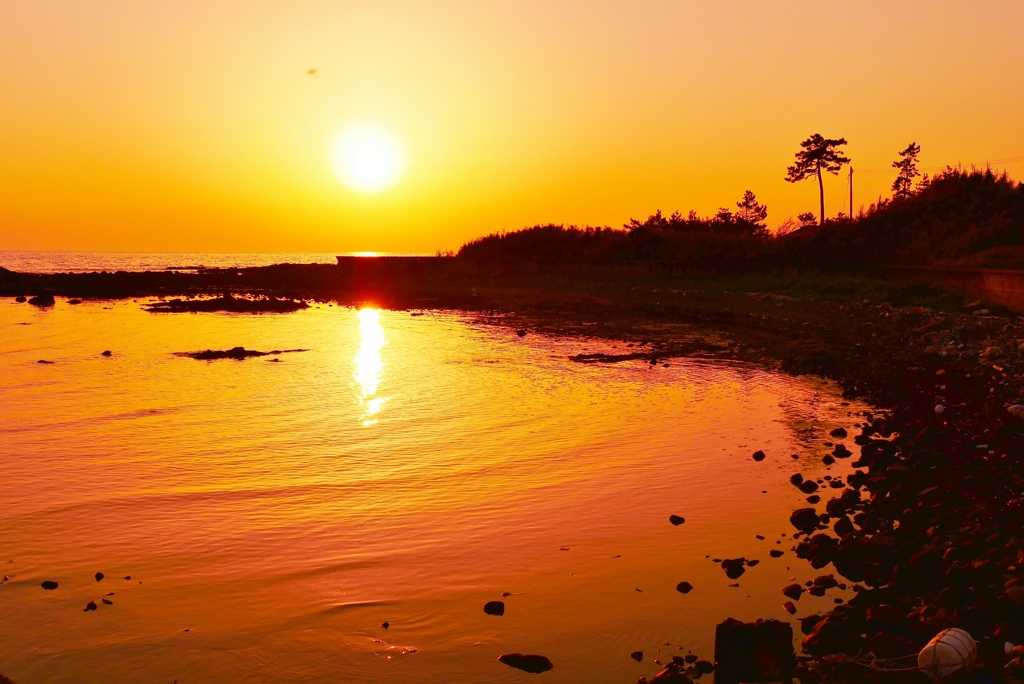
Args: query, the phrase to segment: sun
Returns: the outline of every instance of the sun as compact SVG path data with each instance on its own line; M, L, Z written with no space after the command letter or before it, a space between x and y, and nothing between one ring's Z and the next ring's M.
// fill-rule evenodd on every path
M377 193L389 189L398 183L404 175L406 164L406 158L399 141L389 130L373 125L364 125L351 128L342 133L335 141L332 156L332 164L335 175L347 187L358 192L367 193Z

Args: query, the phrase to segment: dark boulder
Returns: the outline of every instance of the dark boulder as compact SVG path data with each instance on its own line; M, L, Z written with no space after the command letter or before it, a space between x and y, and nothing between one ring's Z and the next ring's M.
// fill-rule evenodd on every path
M848 435L847 430L841 427L832 430L829 434L833 437L840 438L846 438Z
M726 574L729 579L736 579L745 573L745 569L746 559L742 557L738 558L732 559L724 559L721 563L721 567L725 570Z
M669 516L669 520L672 525L677 526L683 524L686 520L682 517L674 514Z
M55 298L50 294L39 294L29 299L27 303L39 307L51 307L55 305Z
M819 487L817 483L811 480L805 480L799 485L799 489L806 494L811 494L817 491Z
M484 604L483 610L487 615L500 616L504 615L505 609L505 604L501 601L491 601Z
M819 516L814 508L803 508L795 510L790 517L791 524L797 529L805 532L809 532L815 529L819 523Z
M735 684L739 682L759 682L790 681L796 662L792 644L793 640L792 628L788 623L775 620L759 620L753 623L746 623L730 618L717 626L715 640L715 679L718 684Z
M631 658L637 662L642 662L644 657L643 651L635 651L630 654L630 658Z
M762 450L759 450L755 452L752 457L754 460L759 462L765 460L766 456Z
M680 593L684 594L688 594L693 589L693 585L688 582L684 581L676 585L676 590Z
M57 582L48 580L41 583L41 587L45 590L55 590L59 585Z
M794 600L799 600L804 590L802 585L794 583L783 588L782 593L786 596Z

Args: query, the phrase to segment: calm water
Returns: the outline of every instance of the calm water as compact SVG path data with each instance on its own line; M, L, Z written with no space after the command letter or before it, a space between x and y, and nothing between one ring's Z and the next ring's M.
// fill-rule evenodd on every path
M131 271L164 270L170 268L190 269L195 267L218 268L265 266L282 263L305 264L336 264L336 253L200 253L162 252L148 253L118 252L94 252L0 251L0 267L19 272L46 273L103 271ZM356 253L356 255L383 255L386 253Z
M803 498L787 481L794 470L821 476L826 430L857 421L826 385L735 365L695 361L602 367L571 364L569 354L617 348L608 343L517 335L457 316L323 307L281 316L149 314L136 303L89 303L43 310L0 299L0 571L10 578L0 589L0 670L18 682L551 682L633 682L660 669L651 660L690 650L711 657L714 625L725 618L785 617L779 587L819 574L792 556L787 539L789 513ZM261 350L307 348L280 358L206 362L175 356L173 352L239 346ZM498 654L515 651L547 655L556 668L538 678L497 663ZM736 587L707 556L759 558ZM481 605L509 591L504 618L484 615ZM800 615L834 605L805 595ZM673 589L683 579L696 587L685 597ZM110 592L113 604L82 612ZM672 512L687 518L680 528L667 523ZM39 588L46 578L61 583L55 592ZM758 448L769 454L760 464L749 457ZM628 658L633 650L646 651L643 664ZM773 547L787 551L778 561L767 556Z

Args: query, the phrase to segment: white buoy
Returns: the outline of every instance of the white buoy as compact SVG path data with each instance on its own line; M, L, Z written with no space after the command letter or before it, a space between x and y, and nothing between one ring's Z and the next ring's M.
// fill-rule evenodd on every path
M977 650L976 643L966 631L956 628L950 628L939 633L920 651L918 658L918 665L922 672L931 676L936 679L941 679L957 671L970 666L977 657Z
M935 407L935 412L937 415L941 415L946 411L945 407L941 404L937 404Z

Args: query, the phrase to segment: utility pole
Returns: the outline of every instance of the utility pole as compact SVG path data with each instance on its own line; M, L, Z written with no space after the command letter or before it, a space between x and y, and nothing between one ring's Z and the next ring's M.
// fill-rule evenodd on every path
M853 213L854 201L853 178L854 169L853 169L852 164L849 168L849 217L852 222L854 217Z

